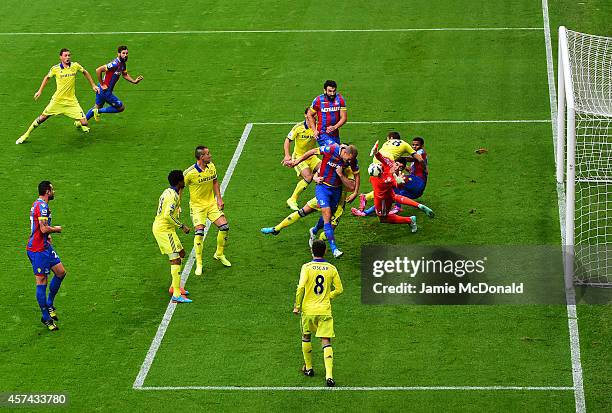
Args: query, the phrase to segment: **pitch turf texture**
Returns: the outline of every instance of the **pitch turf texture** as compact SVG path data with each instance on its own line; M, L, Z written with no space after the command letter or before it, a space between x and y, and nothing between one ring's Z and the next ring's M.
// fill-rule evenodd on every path
M247 122L295 122L327 78L336 79L348 103L350 121L550 119L544 30L483 31L80 35L0 35L2 90L0 167L4 194L0 201L3 264L0 392L67 392L71 411L262 410L298 409L372 411L574 411L574 391L480 391L344 392L138 391L131 388L168 303L169 268L149 229L168 170L190 166L194 145L207 144L222 178ZM365 306L360 303L360 245L373 243L447 245L560 244L551 123L460 124L347 124L341 129L342 138L359 146L364 167L371 142L396 129L406 136L424 135L430 158L430 181L423 201L438 213L432 222L419 213L419 233L411 234L408 228L345 216L336 234L345 255L337 264L346 292L333 304L336 323L335 376L339 386L573 386L566 306ZM191 275L187 286L195 303L177 308L144 386L322 386L324 372L319 342L314 344L315 379L301 376L299 321L291 312L300 265L309 259L305 231L317 218L310 217L272 238L261 235L259 228L277 223L289 212L284 203L296 182L294 172L280 166L283 140L291 125L254 125L224 197L231 229L226 254L234 266L226 268L212 258L216 228L206 238L204 276ZM280 4L270 1L246 2L163 2L150 7L134 2L78 2L59 8L10 0L1 6L3 32L42 32L418 28L479 27L544 27L540 1L416 1ZM114 56L116 45L126 43L130 49L129 72L146 78L137 87L120 80L115 92L127 104L124 114L103 116L87 136L77 132L67 118L53 118L35 131L26 145L13 143L45 106L55 88L52 82L37 103L31 97L62 46L72 49L74 59L91 71ZM34 282L24 248L28 233L28 214L39 180L54 182L53 221L65 229L53 239L68 274L57 298L61 330L53 335L43 329L34 295ZM589 411L611 411L610 306L578 307L586 405ZM610 10L606 2L549 2L556 68L556 28L560 25L609 36ZM84 79L77 79L77 95L85 111L94 101ZM189 253L194 242L191 235L180 237ZM488 154L474 154L478 147L488 148ZM311 187L301 200L313 196Z

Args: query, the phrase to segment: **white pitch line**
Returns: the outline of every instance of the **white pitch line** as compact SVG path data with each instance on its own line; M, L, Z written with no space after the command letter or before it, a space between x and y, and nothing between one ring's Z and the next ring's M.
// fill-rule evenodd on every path
M581 361L579 333L577 313L575 303L575 293L573 288L566 288L566 307L567 311L569 335L572 369L572 374L574 386L575 408L577 413L586 413L586 408L583 381L583 377ZM542 0L542 9L543 15L548 77L551 114L553 137L553 144L554 152L556 153L558 134L556 122L557 116L557 102L551 40L548 6L548 0ZM562 184L557 184L560 226L562 245L566 246L565 231L566 226L565 217L565 192Z
M265 386L258 387L256 386L164 386L160 387L139 387L138 390L155 391L197 390L216 391L573 391L575 387L557 386L548 386L544 387L534 386L391 386L387 387L383 386L371 387L310 387L306 386L302 387L292 386L281 387Z
M229 34L286 33L339 33L346 32L350 33L393 32L434 32L451 31L455 32L468 31L542 31L544 27L446 27L444 28L412 28L368 29L283 29L276 30L272 29L250 30L193 30L171 31L128 31L72 32L0 32L0 36L24 36L77 35L185 35L222 34Z
M150 346L133 385L134 389L141 389L147 376L156 354L160 346L166 331L169 325L177 305L170 300L164 315ZM247 140L253 125L249 122L245 127L243 133L224 176L223 180L220 186L221 195L223 195L229 183ZM183 286L189 277L195 258L195 246L191 252L183 270L181 276ZM204 239L205 239L211 224L208 220L204 230Z
M495 124L502 123L549 123L552 121L548 119L543 119L539 120L420 120L398 121L348 121L347 124L466 124L491 123ZM254 122L253 125L292 125L298 122L294 121L292 122Z

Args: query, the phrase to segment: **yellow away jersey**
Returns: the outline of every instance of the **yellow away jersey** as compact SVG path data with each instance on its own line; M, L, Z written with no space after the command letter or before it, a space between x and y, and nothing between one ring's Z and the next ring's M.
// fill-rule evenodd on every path
M55 77L57 90L52 97L52 100L59 102L63 102L67 101L72 102L77 100L75 93L75 84L77 72L83 72L84 68L77 62L72 62L70 66L67 67L60 63L54 66L49 70L48 77L51 78Z
M415 152L411 145L406 142L402 140L396 139L389 139L380 147L379 152L385 157L395 161L402 157L406 157L411 155ZM374 157L374 162L380 164L380 161Z
M213 181L217 179L216 166L212 163L210 163L202 170L197 163L184 170L185 186L189 188L190 198L190 206L201 207L207 207L216 202L213 189Z
M317 145L313 135L313 131L305 126L304 122L300 122L295 125L291 130L286 138L294 142L293 158L296 159L303 155L307 151L316 147Z
M174 231L178 227L182 226L180 219L180 197L178 192L172 187L171 187L164 190L160 197L157 212L154 223L154 229L161 231Z
M331 315L331 304L330 300L343 292L343 289L340 277L335 266L324 260L316 259L303 265L301 271L300 278L296 293L296 298L295 307L300 308L303 314L308 315ZM335 290L330 290L332 285Z

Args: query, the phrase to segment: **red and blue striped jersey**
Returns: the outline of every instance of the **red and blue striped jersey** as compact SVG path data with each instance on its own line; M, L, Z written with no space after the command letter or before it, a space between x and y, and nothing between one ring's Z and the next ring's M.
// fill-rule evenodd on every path
M416 153L420 154L424 161L423 163L415 161L412 164L410 168L410 174L416 176L420 178L425 182L427 181L428 172L427 171L427 154L424 148L420 148Z
M319 147L319 154L323 154L322 162L319 171L319 176L323 178L323 184L333 187L338 187L342 186L342 182L336 171L337 166L341 166L343 169L350 166L353 172L357 173L359 169L357 158L347 162L342 159L340 155L340 152L344 145L329 145Z
M103 82L108 88L107 90L112 91L115 85L122 73L126 71L126 63L122 61L119 57L117 57L106 65L106 71L104 75Z
M33 252L40 252L46 250L49 246L49 234L44 234L40 228L40 220L46 220L50 226L51 224L51 212L46 202L39 198L33 204L30 213L31 234L27 244L27 250Z
M313 99L311 110L316 113L317 119L317 130L321 133L325 133L327 127L334 125L340 120L340 111L346 110L346 104L342 95L337 94L333 100L329 99L326 94L322 94ZM335 137L339 136L339 130L335 130L328 135Z

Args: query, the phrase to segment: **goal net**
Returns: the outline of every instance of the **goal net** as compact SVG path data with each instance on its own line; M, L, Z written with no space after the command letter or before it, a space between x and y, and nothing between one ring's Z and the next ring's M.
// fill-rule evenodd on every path
M559 84L557 131L557 181L566 185L566 221L565 243L568 258L566 268L575 284L612 287L612 38L580 33L559 27Z

